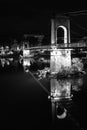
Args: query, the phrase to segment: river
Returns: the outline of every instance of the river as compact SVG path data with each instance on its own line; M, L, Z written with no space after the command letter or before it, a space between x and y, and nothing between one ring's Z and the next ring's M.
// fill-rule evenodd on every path
M48 129L48 128L52 129L56 129L63 130L61 129L74 130L86 130L87 128L86 120L87 114L87 107L86 103L87 95L87 74L83 77L78 77L71 79L66 79L58 80L54 78L49 79L45 78L38 81L36 77L33 77L32 73L29 71L25 72L24 66L20 62L16 60L14 63L13 60L10 64L6 64L3 66L0 65L0 113L0 128L16 128L20 129L21 128L25 129L28 128L43 129Z

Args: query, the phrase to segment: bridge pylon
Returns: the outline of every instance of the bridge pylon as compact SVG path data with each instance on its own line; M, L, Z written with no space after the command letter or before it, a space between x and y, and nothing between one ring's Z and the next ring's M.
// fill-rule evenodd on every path
M50 56L50 63L51 73L57 73L62 70L60 69L63 67L65 68L66 66L66 68L71 66L71 51L70 49L66 49L58 48L58 45L61 44L65 44L65 47L67 47L67 46L70 42L70 21L68 17L62 16L56 16L55 18L51 20L51 45L54 45L55 47L52 52L49 53L51 53Z
M29 44L29 42L23 42L23 57L29 57L30 53Z

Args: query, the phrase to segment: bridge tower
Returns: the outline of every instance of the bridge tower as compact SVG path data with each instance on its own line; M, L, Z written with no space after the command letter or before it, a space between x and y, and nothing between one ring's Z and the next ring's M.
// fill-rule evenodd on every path
M59 47L61 48L57 48L62 45L64 46L62 47L67 47L67 46L70 42L70 21L68 17L62 16L56 16L54 20L53 18L51 21L51 45L52 45L56 46L54 47L52 52L51 53L50 61L51 73L59 73L57 72L61 71L62 66L63 67L66 68L71 66L71 50L69 49Z
M30 53L29 46L29 42L23 42L23 57L29 57Z

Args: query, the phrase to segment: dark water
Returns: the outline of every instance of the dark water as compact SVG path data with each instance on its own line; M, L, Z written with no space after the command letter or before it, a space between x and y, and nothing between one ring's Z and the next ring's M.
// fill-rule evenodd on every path
M77 89L73 88L73 90L70 90L70 94L72 93L73 95L72 100L62 101L62 104L60 100L60 102L51 101L51 99L48 99L51 89L51 84L49 80L45 79L40 81L43 85L45 88L44 90L40 85L32 76L28 71L28 73L24 72L24 68L21 64L17 64L14 66L12 65L8 66L0 67L0 128L14 128L18 129L22 128L26 129L27 128L43 129L48 129L49 128L54 130L56 129L63 130L61 129L74 130L86 130L87 128L87 80L87 75L85 75L82 79L82 84L78 86L77 87L76 85ZM61 103L63 107L67 109L67 116L63 119L58 119L55 113L55 107ZM76 84L77 83L74 83L74 88ZM46 88L47 92L45 90Z
M50 103L48 100L48 95L43 90L40 86L32 77L29 73L25 73L22 68L23 67L15 66L17 67L8 66L10 67L5 67L0 70L0 108L0 113L1 127L9 128L10 127L14 128L19 127L19 128L22 127L26 128L27 127L35 127L37 128L47 126L49 123L50 125Z

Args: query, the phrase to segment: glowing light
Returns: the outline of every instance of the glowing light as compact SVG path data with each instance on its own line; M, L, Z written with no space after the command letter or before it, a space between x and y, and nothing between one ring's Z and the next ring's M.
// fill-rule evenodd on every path
M25 66L24 68L24 72L28 73L29 72L29 68Z
M30 66L31 64L30 63L30 59L28 58L29 59L25 58L23 60L23 66Z
M67 111L64 107L63 113L60 115L59 116L57 112L57 118L60 119L64 119L67 115ZM58 108L57 107L57 109L58 109Z
M3 68L5 64L5 58L1 58L1 64Z
M23 57L29 57L30 53L30 50L24 49L23 52Z

